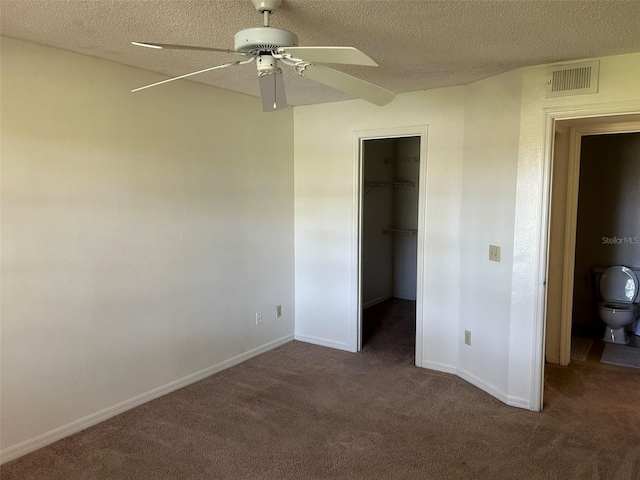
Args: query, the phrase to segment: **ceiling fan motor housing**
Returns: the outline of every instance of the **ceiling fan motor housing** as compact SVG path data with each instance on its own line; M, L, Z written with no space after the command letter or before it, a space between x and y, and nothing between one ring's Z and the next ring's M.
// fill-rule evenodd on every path
M249 54L255 56L272 52L276 50L280 47L298 46L298 37L293 33L286 30L269 27L255 27L242 30L236 33L234 37L234 47L235 51Z
M276 10L279 6L281 4L281 0L252 0L254 6L257 10L261 12L266 11L272 12Z

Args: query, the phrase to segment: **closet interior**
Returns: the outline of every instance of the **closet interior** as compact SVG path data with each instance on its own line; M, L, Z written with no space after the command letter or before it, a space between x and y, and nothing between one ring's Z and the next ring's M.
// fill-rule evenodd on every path
M362 268L361 290L363 315L362 344L364 349L372 340L390 337L387 341L415 344L415 314L417 263L418 202L420 162L420 137L402 137L369 140L363 141L362 192L361 262ZM412 331L414 337L401 339L397 335L410 336ZM389 330L393 330L395 335L389 336Z

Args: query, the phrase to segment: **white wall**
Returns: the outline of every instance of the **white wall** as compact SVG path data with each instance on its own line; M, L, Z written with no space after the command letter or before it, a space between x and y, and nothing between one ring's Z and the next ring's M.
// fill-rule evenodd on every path
M458 366L461 375L506 401L508 386L510 312L513 254L515 197L522 84L522 71L518 70L470 84L467 88L465 110L463 190L462 197L460 330L470 330L472 338L471 346L461 346ZM501 262L490 261L488 257L490 243L501 247Z
M161 79L158 75L3 37L2 42L2 278L1 411L3 461L26 452L141 401L292 338L294 317L293 250L293 115L291 109L265 116L257 99L183 81L132 95L129 89ZM275 304L283 304L284 317L275 319ZM264 312L264 324L255 326L256 311Z
M357 131L423 125L428 125L426 175L421 179L426 193L424 269L425 273L423 317L417 320L423 325L423 357L416 360L419 364L451 372L457 363L458 348L460 258L460 208L462 176L464 88L456 87L400 95L386 107L376 107L359 100L295 108L294 112L295 134L295 211L296 277L296 339L351 350L357 342L352 336L352 326L358 306L353 304L354 270L358 258L353 255L352 243L355 235L356 170L357 154L354 147L354 136Z

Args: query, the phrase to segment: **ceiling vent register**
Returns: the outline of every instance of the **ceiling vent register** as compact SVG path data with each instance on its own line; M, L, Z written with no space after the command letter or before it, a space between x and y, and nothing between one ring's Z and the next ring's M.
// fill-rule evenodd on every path
M546 94L547 97L554 97L598 93L599 75L599 60L587 62L560 65L549 67L547 71Z

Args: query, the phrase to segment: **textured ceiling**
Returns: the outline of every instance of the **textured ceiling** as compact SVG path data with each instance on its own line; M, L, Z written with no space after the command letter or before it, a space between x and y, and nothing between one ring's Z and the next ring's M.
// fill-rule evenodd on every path
M522 0L500 1L469 1L285 0L271 19L272 26L292 31L298 35L300 45L345 45L357 47L375 59L380 67L335 67L396 92L402 92L463 84L523 66L640 51L640 1L537 1ZM247 0L0 0L1 34L173 76L234 60L236 56L222 53L155 50L131 46L131 40L208 46L233 49L233 35L237 30L262 25L262 17ZM220 70L193 77L195 81L255 96L259 94L254 64ZM318 103L347 99L346 95L307 79L299 77L287 69L285 76L288 103L295 105Z

